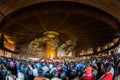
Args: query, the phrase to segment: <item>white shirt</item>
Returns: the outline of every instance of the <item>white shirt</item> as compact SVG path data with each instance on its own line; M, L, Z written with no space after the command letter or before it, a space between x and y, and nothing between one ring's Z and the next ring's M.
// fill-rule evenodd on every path
M18 74L18 78L15 80L24 80L24 74L20 72Z
M42 67L43 70L43 74L44 74L49 71L49 68L46 66Z
M25 79L18 78L15 80L23 80Z
M52 69L53 67L52 63L51 65L50 63L49 68Z
M55 77L50 80L63 80L58 78L56 78L58 77Z
M6 76L6 80L14 80L14 78L10 76Z
M114 68L112 66L110 71L112 74L113 77L114 75Z
M36 69L33 69L33 76L38 76L38 69L34 68Z

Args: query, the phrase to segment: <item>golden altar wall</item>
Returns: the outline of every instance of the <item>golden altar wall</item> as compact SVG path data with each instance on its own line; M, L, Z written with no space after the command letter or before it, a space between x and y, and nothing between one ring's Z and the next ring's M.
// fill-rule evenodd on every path
M49 45L49 41L47 41L46 44L46 58L50 58L51 59L56 58L56 49L52 49L50 43Z
M56 54L56 49L58 45L59 40L58 39L58 35L60 34L54 31L48 31L43 34L47 37L46 44L46 53L44 54L46 54L45 58L49 58L52 59L57 57Z

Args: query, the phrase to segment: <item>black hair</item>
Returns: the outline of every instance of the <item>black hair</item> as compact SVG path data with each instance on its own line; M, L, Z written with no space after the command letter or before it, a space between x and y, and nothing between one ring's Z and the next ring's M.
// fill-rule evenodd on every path
M44 70L40 69L38 71L39 76L43 76L43 71Z

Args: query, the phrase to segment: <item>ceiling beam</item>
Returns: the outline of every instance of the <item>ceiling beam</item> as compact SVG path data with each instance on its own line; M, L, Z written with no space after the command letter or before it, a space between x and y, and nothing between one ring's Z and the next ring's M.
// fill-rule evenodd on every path
M53 30L57 31L55 30L59 29L59 27L63 27L62 26L65 22L70 16L70 14L69 14L65 16L58 25L59 26L55 26L57 27Z
M41 26L44 31L48 31L46 28L46 27L43 21L42 22L42 17L39 13L38 15L38 12L34 11L33 13L34 13L37 19L38 19Z
M36 32L36 30L32 29L29 24L29 26L27 26L19 22L17 24L24 28L25 29L30 30L28 31Z
M65 30L70 30L74 31L80 28L86 26L84 25L88 25L97 21L93 19L94 20L90 20L84 23L78 25L78 26L72 28L68 28ZM64 27L64 26L63 25L63 27Z
M4 18L5 16L4 15L1 11L0 13L0 23Z
M9 30L5 30L7 31L3 32L9 35L12 34L12 35L25 36L30 35L22 32L21 32Z

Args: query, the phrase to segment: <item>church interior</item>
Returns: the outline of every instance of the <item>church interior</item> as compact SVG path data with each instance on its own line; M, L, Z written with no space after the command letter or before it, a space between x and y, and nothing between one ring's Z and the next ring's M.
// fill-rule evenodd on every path
M80 0L0 0L0 66L3 66L4 65L11 62L9 70L6 65L8 72L10 70L12 75L16 76L15 80L19 80L16 75L21 72L25 78L20 80L42 80L44 79L38 79L39 74L39 70L43 71L44 75L40 75L48 79L44 80L98 80L120 80L116 78L120 75L120 1L118 0ZM19 67L27 65L27 64L32 65L32 75L26 75L23 69L23 73L21 68L19 71L18 65L21 61L22 64ZM89 78L86 72L89 68L93 69L95 67L97 74L93 77ZM112 76L107 75L106 67L111 69L107 72L111 72ZM48 66L52 65L47 72L45 72L44 67ZM99 67L98 63L99 61L101 66L104 62L104 70ZM37 66L38 71L37 76L33 73ZM65 74L63 75L68 78L63 79L60 75L62 75L62 70ZM16 66L14 70L11 66L12 62ZM52 74L50 73L54 66L56 69ZM60 72L54 64L60 67ZM5 77L0 78L0 80L6 80ZM82 75L81 72L82 68L84 69ZM104 73L104 79L101 77ZM103 70L103 73L98 71ZM64 66L66 70L68 71L64 71ZM119 74L117 77L117 70ZM45 73L48 72L47 77ZM24 61L27 62L25 65ZM113 73L113 68L114 70L114 76ZM53 75L57 73L58 75ZM70 75L75 75L71 77ZM97 66L96 68L95 63ZM0 67L1 71L2 68ZM67 69L70 68L70 70Z

